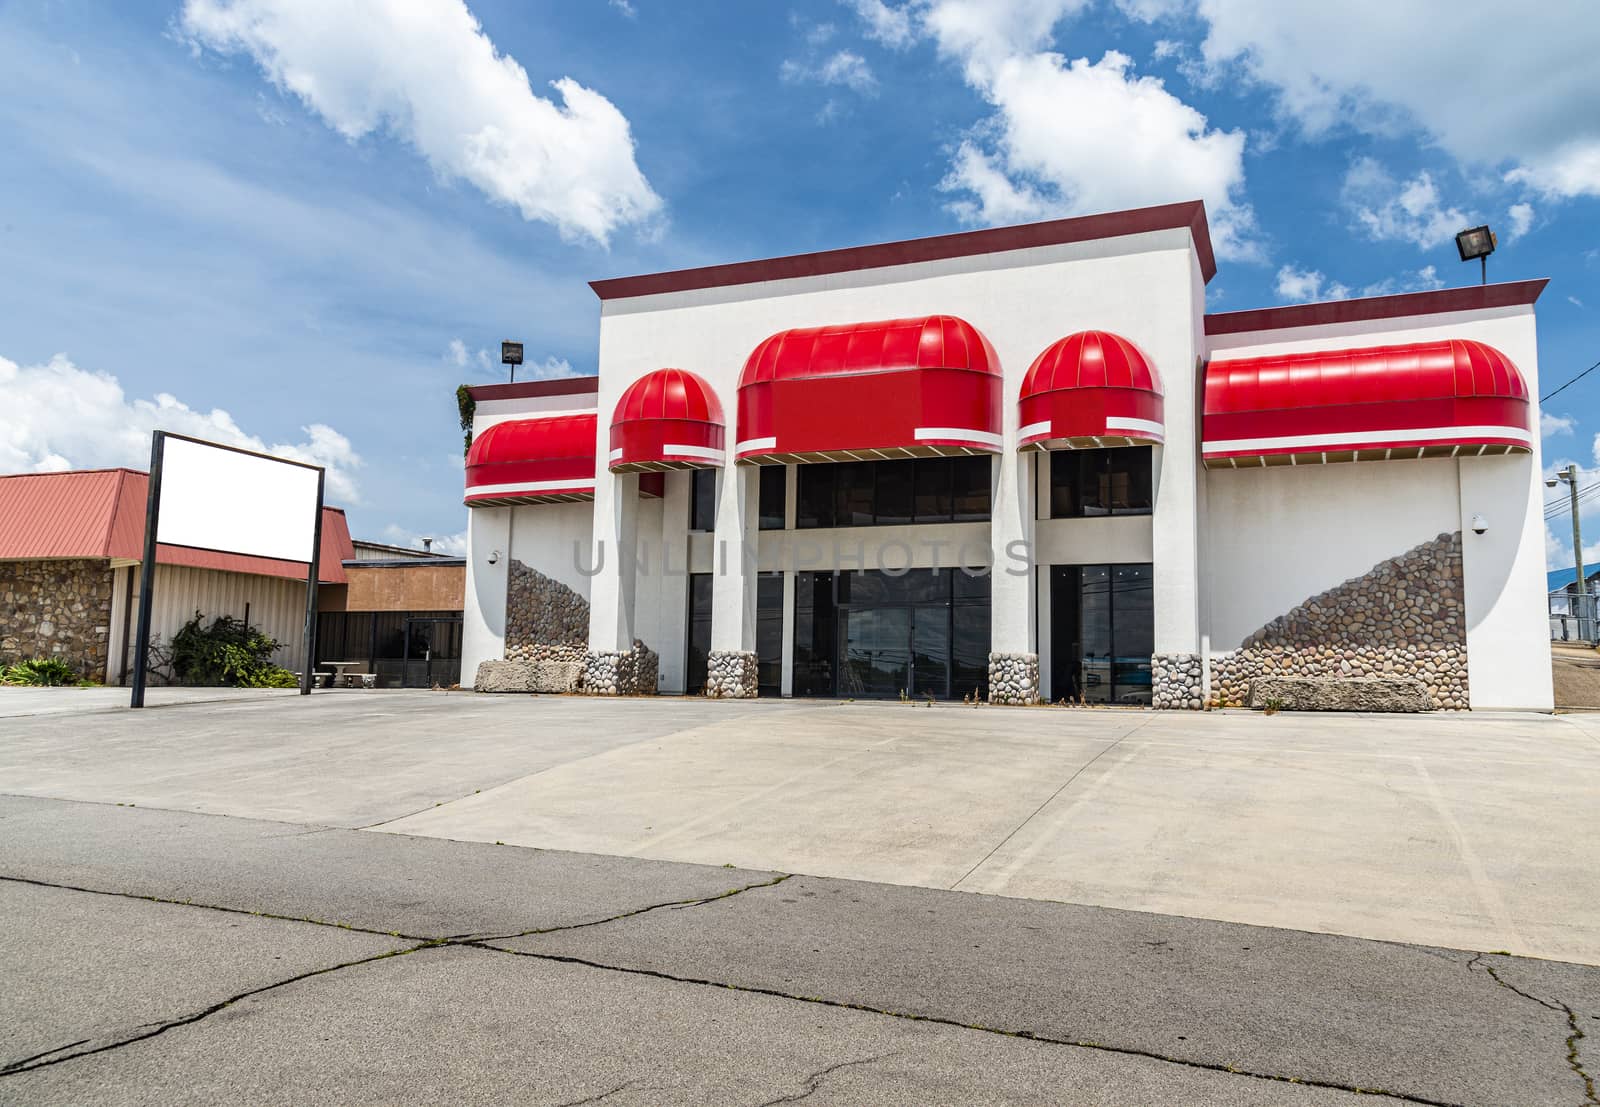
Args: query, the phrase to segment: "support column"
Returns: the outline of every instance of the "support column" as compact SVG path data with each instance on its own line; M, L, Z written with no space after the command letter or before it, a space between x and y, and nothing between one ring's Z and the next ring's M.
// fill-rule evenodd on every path
M593 695L648 694L656 692L660 665L657 655L634 636L637 544L638 474L602 472L597 478L590 569L596 573L591 583L589 649L585 669L585 689Z
M465 574L465 591L469 598L464 607L461 674L464 686L473 683L481 662L502 660L504 655L509 572L510 568L512 506L468 508L468 531Z
M759 467L748 465L730 465L718 472L718 503L715 524L715 562L713 588L711 648L708 660L707 695L723 698L755 698L758 694L757 656L755 652L757 580L757 545L759 538Z
M689 575L689 501L693 472L675 471L666 474L663 502L661 558L662 571L661 586L660 641L656 644L661 660L661 688L668 692L681 694L686 691L687 616Z
M989 655L989 702L1001 704L1031 704L1039 701L1039 661L1037 646L1034 577L1035 504L1034 453L1020 454L1014 447L1015 428L1011 428L1003 451L993 459L991 531L991 651Z
M1199 577L1202 473L1196 460L1191 433L1186 429L1194 424L1192 412L1175 410L1177 397L1168 395L1166 418L1168 443L1154 449L1154 501L1152 518L1154 634L1152 665L1152 707L1197 710L1204 707L1205 673L1200 618L1201 581Z

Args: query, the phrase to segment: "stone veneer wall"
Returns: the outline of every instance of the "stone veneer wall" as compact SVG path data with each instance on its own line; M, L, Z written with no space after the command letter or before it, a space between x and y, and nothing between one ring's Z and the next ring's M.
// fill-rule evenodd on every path
M630 650L624 651L597 651L587 653L583 683L584 691L593 695L653 695L658 691L659 657L639 640L635 639Z
M56 657L68 664L80 678L98 681L106 680L110 631L113 575L108 562L101 560L59 559L0 561L0 665L38 657Z
M1200 654L1184 653L1155 654L1152 658L1152 706L1159 709L1198 710L1204 707L1203 665Z
M989 657L989 702L993 704L1014 705L1033 705L1040 701L1039 659L1037 653L1020 653L990 652Z
M586 662L590 607L587 600L567 586L513 559L508 588L504 657L506 661L581 663Z
M708 655L708 673L704 695L713 698L757 698L759 694L759 682L758 655L750 651L729 651L711 650Z
M1258 677L1412 677L1422 682L1436 708L1465 709L1469 708L1461 533L1447 533L1375 566L1372 570L1308 600L1256 631L1233 653L1212 656L1212 701L1228 706L1243 704L1251 680Z

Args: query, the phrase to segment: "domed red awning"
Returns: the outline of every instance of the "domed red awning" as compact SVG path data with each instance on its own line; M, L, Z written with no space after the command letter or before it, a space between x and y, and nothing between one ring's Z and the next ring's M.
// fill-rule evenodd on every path
M642 376L625 390L615 409L610 431L609 468L613 471L657 471L721 466L725 460L723 410L711 386L697 374L676 368L662 368Z
M469 506L561 502L593 499L595 489L597 416L593 412L511 420L492 425L474 438L467 457L465 502Z
M1202 453L1207 467L1232 467L1417 457L1531 452L1532 440L1528 389L1515 364L1499 350L1473 339L1444 341L1212 361L1206 368Z
M1105 331L1083 331L1062 338L1043 351L1030 367L1022 384L1019 403L1019 448L1041 450L1155 444L1164 442L1163 393L1160 376L1140 349L1127 339Z
M785 331L765 339L749 357L739 381L737 461L758 463L795 462L993 453L1001 446L1001 376L993 348L971 324L950 315L933 316Z

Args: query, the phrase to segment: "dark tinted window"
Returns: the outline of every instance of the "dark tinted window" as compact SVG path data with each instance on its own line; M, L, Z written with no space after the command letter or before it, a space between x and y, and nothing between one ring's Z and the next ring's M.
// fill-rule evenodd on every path
M716 495L716 483L717 471L713 469L694 469L692 473L692 486L690 508L691 513L689 528L693 531L713 531L715 527Z
M780 465L768 465L760 467L759 504L759 528L763 530L772 529L784 529L786 525L786 499L787 467Z
M686 693L694 695L703 693L708 675L708 660L711 643L713 575L709 573L690 574L686 671Z
M1123 448L1057 451L1051 454L1051 516L1057 518L1139 514L1150 514L1152 498L1152 452L1150 447L1127 447Z
M781 695L784 574L780 572L765 572L758 575L756 649L758 661L758 683L760 695Z
M796 527L811 528L985 521L990 518L990 457L986 456L803 465L799 466Z

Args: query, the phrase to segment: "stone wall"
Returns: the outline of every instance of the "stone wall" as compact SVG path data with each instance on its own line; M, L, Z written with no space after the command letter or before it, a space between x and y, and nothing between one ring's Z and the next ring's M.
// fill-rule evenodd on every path
M505 659L510 661L580 663L586 660L590 613L589 602L567 586L513 559L511 565L507 602Z
M708 675L704 695L713 698L757 698L759 693L758 655L749 651L727 651L711 650L708 656Z
M1152 706L1159 709L1200 710L1204 705L1203 670L1201 655L1188 653L1154 654L1151 668Z
M1212 656L1212 701L1228 707L1245 703L1252 679L1276 677L1412 677L1423 683L1435 708L1465 709L1469 706L1460 532L1444 534L1308 600L1251 634L1236 652Z
M113 577L108 561L99 560L60 560L0 561L0 665L38 657L56 657L68 664L80 678L96 681L106 680L110 631Z
M624 651L595 651L587 654L583 679L583 691L594 695L652 695L657 692L659 675L659 657L641 641L635 638L631 649Z
M1040 699L1039 659L1037 653L1020 653L990 652L989 657L989 702L993 704L1014 705L1036 705Z

